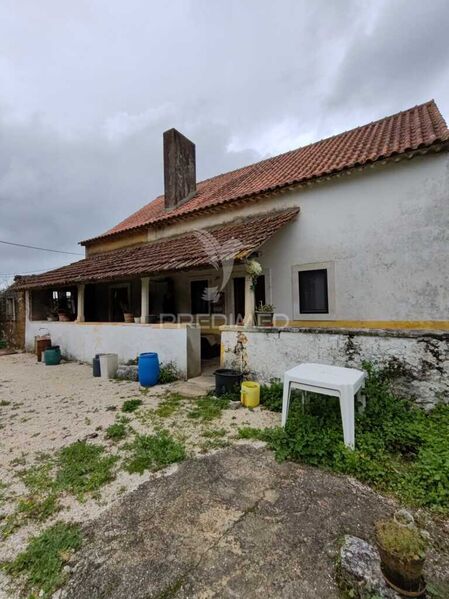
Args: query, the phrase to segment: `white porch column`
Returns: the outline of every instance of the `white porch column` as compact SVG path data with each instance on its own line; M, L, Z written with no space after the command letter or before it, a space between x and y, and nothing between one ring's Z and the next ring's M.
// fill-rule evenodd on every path
M85 322L84 303L84 299L85 285L83 284L79 284L77 290L77 313L76 322Z
M253 282L252 277L246 275L245 280L245 309L244 326L252 326L254 323L255 299L254 289L252 288Z
M141 280L141 323L149 323L149 281L150 281L149 277L142 277Z

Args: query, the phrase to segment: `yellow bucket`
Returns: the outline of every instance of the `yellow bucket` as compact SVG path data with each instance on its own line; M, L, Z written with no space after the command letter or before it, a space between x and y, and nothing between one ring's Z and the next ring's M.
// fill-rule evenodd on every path
M248 381L244 381L246 382L242 382L241 389L241 401L242 405L246 407L251 408L258 406L260 402L260 387L259 383Z

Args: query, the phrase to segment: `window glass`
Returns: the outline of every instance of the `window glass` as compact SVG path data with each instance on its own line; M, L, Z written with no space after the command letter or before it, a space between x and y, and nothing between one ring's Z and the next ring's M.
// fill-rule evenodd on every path
M328 284L327 269L319 269L317 270L308 270L298 272L299 284L299 306L301 314L325 314L329 312L328 301Z
M254 292L255 294L255 302L256 308L262 303L263 305L266 304L265 283L265 277L266 276L262 275L257 278L257 280Z

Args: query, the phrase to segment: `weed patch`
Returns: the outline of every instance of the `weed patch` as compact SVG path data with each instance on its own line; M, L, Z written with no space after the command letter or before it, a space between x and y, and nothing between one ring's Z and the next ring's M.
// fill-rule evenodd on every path
M251 427L242 427L238 429L238 437L241 439L248 439L263 440L264 438L265 430Z
M41 597L48 598L65 582L66 575L63 571L64 564L68 561L73 552L80 548L82 541L81 533L78 526L73 524L66 524L61 522L56 524L31 540L27 548L17 556L15 560L2 565L3 569L10 575L14 577L23 577L26 585L26 590Z
M175 364L171 362L160 365L160 371L158 383L161 384L166 384L174 382L179 380L180 376Z
M229 404L229 401L225 399L219 399L211 397L203 397L195 401L194 407L188 412L188 418L197 419L204 421L210 421L216 418L220 417L222 410L227 408Z
M166 431L162 431L154 435L137 435L134 441L129 447L131 454L126 464L126 470L130 473L137 473L141 474L146 470L156 471L172 463L184 460L186 456L184 445L174 439Z
M155 411L158 416L163 418L168 417L174 414L179 408L183 399L181 395L177 393L171 393L164 398L159 404Z
M343 440L339 402L330 398L312 397L302 407L302 402L292 400L286 429L277 428L255 433L241 428L239 435L256 435L269 443L279 460L290 459L303 462L353 476L381 491L394 494L400 499L413 506L427 507L449 513L449 405L441 405L426 413L405 399L397 397L391 392L389 375L365 363L369 375L365 389L367 401L365 412L356 415L356 449L352 451L345 447Z
M104 484L114 479L113 467L118 458L111 456L104 455L104 447L97 445L90 444L85 441L78 441L62 449L57 460L57 470L55 484L57 490L70 492L82 499L84 493L96 491Z
M283 383L278 379L272 379L269 385L261 385L260 390L260 403L267 409L277 412L282 412L282 406Z
M131 400L126 400L123 404L122 408L122 412L129 413L136 411L142 404L143 403L141 399L129 399Z
M116 442L122 440L127 436L128 432L126 424L122 422L116 422L108 427L106 430L106 438Z

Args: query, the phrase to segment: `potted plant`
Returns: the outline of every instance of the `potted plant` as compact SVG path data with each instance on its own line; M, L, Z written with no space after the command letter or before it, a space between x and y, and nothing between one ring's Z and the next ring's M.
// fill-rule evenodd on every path
M256 326L260 326L269 327L273 326L274 305L269 304L263 304L261 301L256 308L255 312L256 316Z
M405 524L395 519L379 520L375 525L376 541L380 556L382 572L388 584L399 593L411 597L421 597L425 591L425 584L422 575L428 541L414 523Z
M58 312L54 310L52 310L47 313L47 320L50 321L58 321L59 319Z
M127 323L134 323L134 315L133 313L129 311L128 305L122 302L121 307L123 314L124 322Z
M71 317L69 313L66 309L59 309L57 313L58 315L59 321L65 322L69 322L71 321Z

